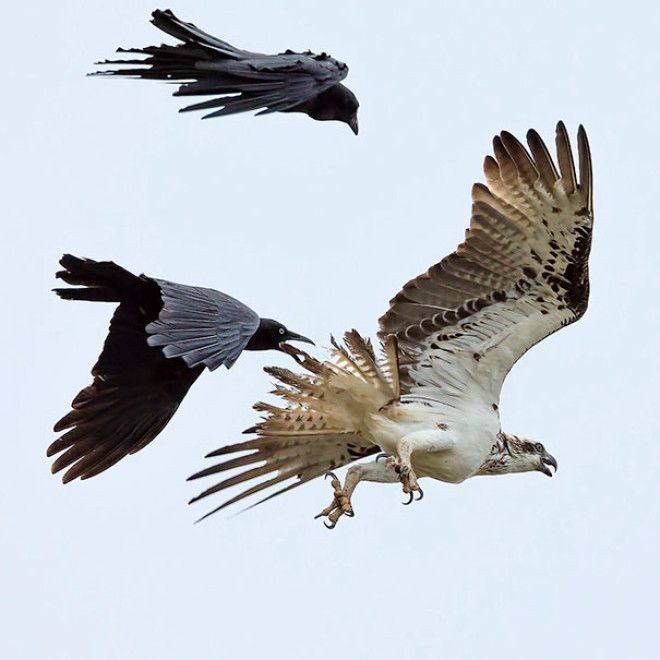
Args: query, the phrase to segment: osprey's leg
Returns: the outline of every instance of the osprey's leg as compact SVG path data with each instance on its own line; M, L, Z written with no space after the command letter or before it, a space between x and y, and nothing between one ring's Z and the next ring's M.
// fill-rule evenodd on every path
M352 495L359 481L368 481L384 483L394 483L400 480L399 476L396 471L392 459L380 462L377 458L375 462L355 465L348 469L343 487L337 477L331 472L326 475L332 478L331 484L334 490L333 500L330 505L321 511L315 518L327 517L326 527L333 529L339 519L343 514L351 518L354 514L351 501Z
M409 495L409 500L403 504L409 504L413 501L414 493L418 492L417 501L423 498L423 492L418 483L417 476L412 468L411 457L414 452L436 452L446 450L452 447L454 443L444 430L424 430L407 434L397 443L396 456L391 460L394 468L403 487L403 492Z
M409 500L403 504L409 504L413 501L414 493L418 492L418 500L423 497L423 492L419 486L416 475L411 464L412 444L408 442L402 441L397 447L397 457L391 459L393 467L397 474L398 478L402 485L404 494L409 494Z

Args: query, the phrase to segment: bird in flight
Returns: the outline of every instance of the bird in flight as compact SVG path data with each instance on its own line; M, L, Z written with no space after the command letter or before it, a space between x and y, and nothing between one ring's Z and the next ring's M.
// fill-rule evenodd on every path
M302 112L317 120L337 120L345 123L358 135L358 101L354 93L342 84L348 73L348 66L324 53L286 51L282 53L271 55L242 50L204 32L192 24L180 20L169 10L154 10L151 21L159 29L182 42L176 46L165 45L126 49L120 48L116 52L147 56L142 59L133 58L100 61L95 64L127 67L96 72L89 75L117 76L181 82L174 96L188 97L211 96L215 98L186 106L179 111L210 110L203 118L217 117L248 111L259 110L258 115L280 112Z
M500 391L506 376L520 356L542 339L581 318L587 308L589 292L588 264L593 222L591 158L586 133L580 126L577 137L578 173L564 123L558 123L556 131L557 168L537 131L527 133L528 151L511 133L503 132L493 140L494 157L485 157L484 168L487 185L475 184L472 190L472 216L464 242L451 254L403 286L378 324L382 355L377 357L370 341L353 330L345 335L344 346L334 341L330 359L322 362L300 352L295 356L305 373L279 368L266 368L276 381L275 393L284 401L281 406L258 402L254 408L265 414L261 422L248 431L257 437L221 448L208 455L222 461L191 476L190 480L240 469L195 497L192 502L239 484L250 485L206 515L271 487L283 484L261 502L325 474L332 479L333 501L319 513L328 527L334 527L341 516L353 516L352 495L359 481L400 482L409 501L423 496L418 480L424 476L455 484L473 476L538 471L551 477L558 464L541 443L501 431L499 412ZM343 483L330 471L376 453L376 461L350 466Z
M260 317L242 302L213 289L183 285L142 275L138 277L112 262L99 262L66 254L59 262L63 268L55 276L74 287L54 289L62 299L119 303L114 313L101 355L92 370L93 383L81 390L72 403L72 410L55 424L54 432L67 431L48 447L48 457L63 452L52 464L52 473L68 468L63 477L64 484L76 478L87 479L109 468L125 456L143 448L161 432L175 413L189 389L206 367L212 371L224 364L229 369L244 350L283 350L287 341L313 342L308 338L290 331L278 321Z

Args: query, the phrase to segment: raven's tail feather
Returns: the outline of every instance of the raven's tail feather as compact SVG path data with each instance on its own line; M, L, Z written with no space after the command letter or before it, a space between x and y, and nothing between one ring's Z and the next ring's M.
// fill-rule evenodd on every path
M91 259L80 258L66 253L59 261L64 270L56 272L56 277L77 288L57 288L53 290L62 299L110 302L121 302L135 299L144 289L149 284L146 280L131 273L113 262L98 262Z
M143 59L128 57L124 59L97 61L97 65L120 66L89 74L104 76L116 76L166 81L180 84L173 96L217 96L221 97L180 108L180 112L198 110L215 109L203 117L215 117L253 110L262 110L258 114L280 111L290 111L300 105L303 99L298 95L288 97L286 91L287 86L281 77L262 69L256 72L250 61L266 56L239 49L224 41L204 32L192 24L181 21L169 10L156 10L152 15L152 24L182 42L175 46L163 44L141 48L117 49L117 53L141 55Z
M169 10L155 10L152 15L152 23L166 33L183 42L175 46L163 44L159 46L149 46L142 48L118 48L116 52L148 56L143 59L120 59L99 61L98 65L137 65L143 68L128 68L95 72L89 75L113 75L170 81L195 80L209 76L215 78L222 75L222 70L199 68L203 63L239 60L249 54L228 43L204 32L192 24L181 21Z

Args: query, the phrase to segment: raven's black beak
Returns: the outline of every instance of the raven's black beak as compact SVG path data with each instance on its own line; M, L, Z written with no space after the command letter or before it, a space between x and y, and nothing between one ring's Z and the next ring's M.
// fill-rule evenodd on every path
M540 461L540 465L539 470L549 477L553 477L553 473L549 466L553 467L556 473L558 467L557 462L554 457L546 452L541 456Z
M347 122L351 129L354 133L356 135L358 135L359 129L359 127L357 115L355 115Z
M297 341L307 343L313 345L315 345L313 341L306 337L290 331L287 332L283 339L281 343L292 341Z

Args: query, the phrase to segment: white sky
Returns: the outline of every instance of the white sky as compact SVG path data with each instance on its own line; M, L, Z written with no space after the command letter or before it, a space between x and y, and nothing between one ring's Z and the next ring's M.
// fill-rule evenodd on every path
M273 53L287 48L325 50L350 64L349 84L361 100L359 139L340 123L320 124L297 115L200 121L197 115L177 116L178 102L163 84L84 78L94 60L110 56L117 45L140 46L162 41L148 19L154 0L123 3L63 1L16 4L5 10L3 36L2 176L4 219L3 293L4 473L0 490L0 656L13 659L206 658L593 658L651 657L656 646L659 538L657 293L659 104L658 3L498 2L209 2L176 0L174 12L239 46ZM581 121L589 132L595 164L596 229L591 262L592 299L585 319L534 348L510 374L501 404L504 429L543 441L560 463L556 479L533 474L471 480L460 486L427 481L424 502L402 508L399 487L366 484L355 493L356 516L329 532L311 517L329 502L329 484L316 482L236 518L222 514L195 526L192 521L221 499L187 507L200 485L184 479L207 464L204 453L236 439L257 418L250 406L271 387L262 365L289 363L283 354L244 354L232 370L202 376L165 432L151 446L91 481L64 486L50 474L44 448L56 437L50 429L89 378L113 308L107 305L61 302L49 290L62 252L115 261L135 271L223 290L321 343L351 327L375 335L376 321L399 286L455 248L469 220L469 192L495 132L505 128L520 136L532 125L550 142L561 117L573 135Z

